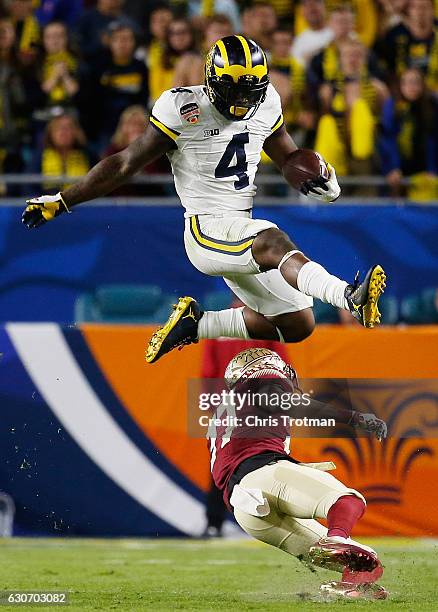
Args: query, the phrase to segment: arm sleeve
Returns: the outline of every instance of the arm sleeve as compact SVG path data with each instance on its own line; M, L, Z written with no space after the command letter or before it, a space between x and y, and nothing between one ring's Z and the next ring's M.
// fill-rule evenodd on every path
M150 122L152 126L176 143L178 138L183 130L183 125L181 117L175 105L175 101L172 92L169 90L164 92L156 101L152 109L150 117Z

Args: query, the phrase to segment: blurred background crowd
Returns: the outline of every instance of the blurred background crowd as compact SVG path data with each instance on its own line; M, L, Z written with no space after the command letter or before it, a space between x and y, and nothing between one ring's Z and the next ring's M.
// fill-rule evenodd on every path
M100 158L125 147L145 129L145 116L164 89L203 83L203 62L210 46L220 37L238 32L258 42L269 55L271 79L282 99L287 126L298 146L315 148L335 166L340 176L381 175L387 178L384 189L365 184L355 188L355 195L405 195L412 199L425 201L438 198L438 145L438 2L431 0L292 0L175 0L167 2L152 0L6 0L0 1L0 174L26 172L42 173L47 176L79 176ZM161 186L129 185L122 195L161 195ZM165 159L144 170L147 174L170 171ZM20 196L19 187L3 186L3 193ZM267 158L262 170L273 171Z

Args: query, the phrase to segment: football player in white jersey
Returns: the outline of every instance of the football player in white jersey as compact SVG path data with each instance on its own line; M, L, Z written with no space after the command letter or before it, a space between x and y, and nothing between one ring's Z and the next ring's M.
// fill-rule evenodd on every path
M314 327L312 308L313 297L349 311L366 327L373 327L380 322L378 300L385 287L385 273L380 265L373 266L362 281L350 284L330 274L318 263L309 260L286 234L270 221L252 219L255 174L263 149L281 171L297 147L285 129L279 95L269 81L267 60L263 50L254 42L238 35L221 38L211 49L206 60L205 85L172 89L163 93L153 106L150 122L144 134L121 152L102 160L83 178L59 194L28 199L22 222L29 228L39 227L78 204L109 193L121 185L147 164L167 153L171 162L177 192L185 209L185 243L187 255L194 266L205 274L222 276L227 284L246 306L242 308L202 312L197 302L191 297L180 298L166 324L154 333L146 352L147 362L154 362L171 350L202 338L231 337L280 340L286 342L298 342L310 335ZM325 202L335 201L341 194L334 169L321 158L321 176L302 184L301 191Z

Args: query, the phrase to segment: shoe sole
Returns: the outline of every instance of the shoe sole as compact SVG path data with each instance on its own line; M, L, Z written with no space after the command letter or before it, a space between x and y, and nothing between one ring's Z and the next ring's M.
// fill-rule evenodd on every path
M368 289L368 298L366 303L363 307L363 323L366 328L373 328L380 323L381 317L378 307L378 302L386 286L386 275L383 269L380 265L376 265L371 274Z
M356 572L369 572L375 569L378 564L378 560L372 555L366 551L347 549L335 551L325 549L317 547L312 547L309 552L310 559L313 564L330 570L341 572L346 568Z
M186 295L185 297L179 298L178 302L174 307L174 309L164 326L155 331L148 344L145 357L147 362L152 363L156 362L162 355L158 355L164 341L180 320L189 305L196 300Z

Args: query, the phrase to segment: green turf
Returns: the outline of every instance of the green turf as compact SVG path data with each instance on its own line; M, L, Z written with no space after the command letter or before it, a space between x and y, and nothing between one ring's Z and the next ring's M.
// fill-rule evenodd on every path
M374 539L370 544L378 549L386 569L381 583L392 593L390 599L382 602L324 602L318 595L319 584L337 576L323 570L312 573L286 554L254 541L140 540L14 539L0 541L0 590L69 590L71 602L67 610L202 610L244 611L249 610L301 611L316 610L330 611L351 608L356 612L378 606L386 610L438 611L438 541ZM37 606L41 610L54 610L60 607ZM0 610L18 609L11 606L2 606Z

